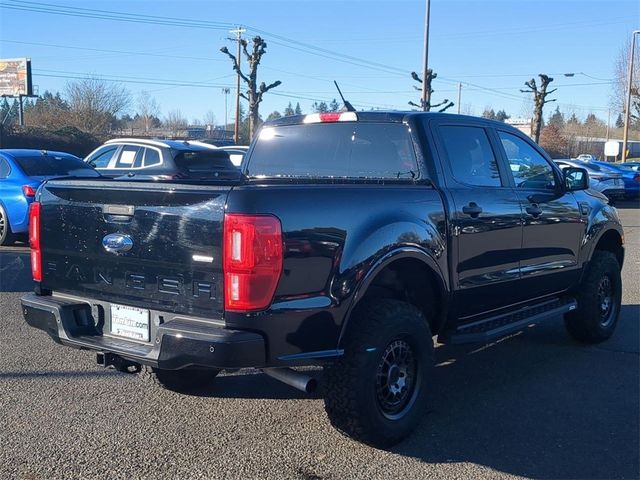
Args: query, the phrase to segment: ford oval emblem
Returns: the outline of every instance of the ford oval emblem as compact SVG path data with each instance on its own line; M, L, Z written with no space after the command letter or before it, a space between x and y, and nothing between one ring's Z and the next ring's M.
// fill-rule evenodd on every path
M108 252L117 254L126 252L132 249L133 245L133 242L130 236L122 234L117 234L113 233L105 236L102 240L102 244L104 249Z

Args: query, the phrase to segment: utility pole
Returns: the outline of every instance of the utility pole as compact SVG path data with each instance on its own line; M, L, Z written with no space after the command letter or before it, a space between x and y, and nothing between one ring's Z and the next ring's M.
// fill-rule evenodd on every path
M606 141L609 141L610 131L610 124L611 114L611 110L609 107L608 111L608 115L606 133Z
M240 82L241 78L240 76L241 54L241 36L246 30L239 27L229 32L236 35L236 39L229 39L237 42L237 59L238 69L237 73L236 96L236 110L234 130L234 142L238 145L239 137L240 96Z
M225 120L224 127L225 137L226 140L226 132L228 121L227 117L228 117L227 99L228 95L230 92L230 88L226 87L222 87L222 92L224 96L224 100Z
M457 113L460 114L461 110L461 93L462 85L459 81L458 86L457 107Z
M19 93L18 98L18 108L19 124L20 126L24 126L24 116L23 99L23 95Z
M430 101L430 93L429 88L430 82L427 81L428 77L428 56L429 30L430 8L430 0L426 0L425 10L424 42L424 56L422 92L422 96L421 100L423 111L427 111L427 106Z
M631 41L630 58L628 68L629 69L628 76L628 80L626 104L624 118L623 140L621 161L625 162L627 158L628 129L630 120L631 92L632 88L635 47L635 35L640 34L640 30L636 30L632 32Z

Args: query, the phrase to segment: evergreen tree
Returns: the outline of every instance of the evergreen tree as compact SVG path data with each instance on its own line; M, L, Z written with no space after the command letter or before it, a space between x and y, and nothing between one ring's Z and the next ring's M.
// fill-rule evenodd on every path
M560 111L558 105L555 110L551 116L549 118L548 125L552 125L561 131L564 127L565 125L565 121L564 116Z
M295 108L295 114L298 115L302 115L302 110L298 101Z
M579 125L580 123L580 122L575 113L572 113L571 116L567 122L567 125Z
M292 106L292 104L290 101L285 109L284 108L283 116L291 116L295 114L296 114Z
M312 110L317 113L325 113L329 111L329 108L326 102L322 101L320 102L314 102L312 106Z
M624 126L624 121L622 115L623 114L618 114L615 123L616 128L623 128Z
M266 120L268 121L277 119L282 118L282 115L277 111L273 111L273 112L269 114Z
M329 104L329 111L332 112L337 112L340 108L340 106L336 99L334 98Z
M497 120L503 122L510 118L510 115L506 114L507 113L503 110L500 110L496 113L495 118Z
M491 108L492 109L485 108L484 112L482 113L482 117L485 118L492 119L496 119L496 115L495 111Z

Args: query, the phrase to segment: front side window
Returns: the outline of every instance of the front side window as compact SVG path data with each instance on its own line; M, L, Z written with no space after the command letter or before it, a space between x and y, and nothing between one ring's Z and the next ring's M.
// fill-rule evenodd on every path
M116 151L118 147L114 145L110 146L106 146L99 149L91 156L86 160L90 165L95 168L107 168Z
M502 186L496 159L492 149L485 129L480 127L460 126L441 126L439 130L452 171L453 177L459 182L469 185L487 187L498 187Z
M514 178L516 187L521 188L552 190L556 188L556 181L553 169L543 156L536 151L529 143L515 135L500 131L499 130L498 134L507 157L511 172Z

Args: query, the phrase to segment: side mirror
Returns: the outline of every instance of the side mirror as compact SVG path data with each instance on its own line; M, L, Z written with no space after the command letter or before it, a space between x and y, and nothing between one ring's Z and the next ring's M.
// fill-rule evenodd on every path
M589 177L587 169L576 167L568 167L563 169L564 179L567 191L575 191L584 190L589 188Z

